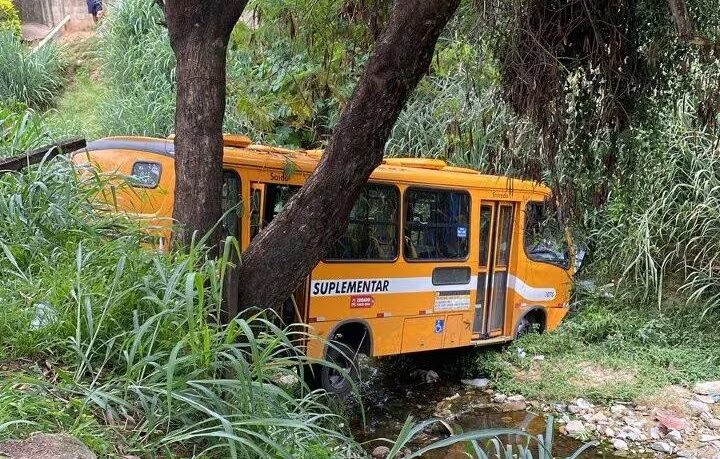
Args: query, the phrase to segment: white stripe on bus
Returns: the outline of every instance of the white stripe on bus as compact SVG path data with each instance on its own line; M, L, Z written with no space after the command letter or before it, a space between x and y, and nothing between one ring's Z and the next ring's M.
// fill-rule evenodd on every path
M372 295L383 294L427 292L443 292L452 291L475 290L477 285L477 276L472 276L469 282L464 284L442 285L433 285L431 277L382 278L350 279L333 279L313 280L311 286L311 296L344 296L356 294L368 294ZM521 279L511 274L508 274L507 286L529 301L550 301L556 298L556 289L548 287L534 287L527 284ZM322 284L335 284L332 289ZM364 284L358 291L358 284ZM370 290L365 290L368 286Z
M553 288L545 287L533 287L527 284L521 279L511 274L508 274L508 288L511 288L524 298L530 301L549 301L555 299L556 295L556 290Z

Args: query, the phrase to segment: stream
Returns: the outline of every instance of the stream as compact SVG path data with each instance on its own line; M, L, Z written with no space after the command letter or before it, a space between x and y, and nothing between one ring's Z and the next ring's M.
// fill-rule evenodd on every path
M363 399L366 421L364 425L361 416L356 416L351 426L355 438L362 442L368 442L366 448L371 452L374 447L385 443L370 441L379 438L395 439L409 415L417 422L438 417L435 413L442 412L444 418L448 413L452 419L449 423L456 433L495 428L513 428L523 430L533 435L544 434L546 427L546 419L541 410L535 410L529 405L527 409L517 410L511 405L500 405L492 403L488 394L482 389L465 385L457 381L440 380L433 383L405 381L396 374L385 374L383 368L372 368L372 374L363 385ZM559 458L570 457L585 442L560 434L556 424L553 439L553 456ZM447 431L438 423L418 436L409 446L413 451L447 436ZM580 457L585 459L596 458L610 459L624 457L616 454L608 444L587 449ZM430 458L457 458L463 456L454 454L453 451L462 451L464 447L457 447L434 451L423 456ZM528 438L516 436L500 438L503 444L525 445Z

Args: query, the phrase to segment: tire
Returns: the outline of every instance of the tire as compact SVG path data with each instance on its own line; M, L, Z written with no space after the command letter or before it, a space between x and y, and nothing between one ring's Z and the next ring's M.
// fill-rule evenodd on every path
M527 335L533 333L541 333L541 324L537 318L533 314L528 314L523 317L518 323L515 339L519 338L522 336Z
M318 374L319 384L322 389L341 398L346 398L352 391L354 382L358 380L358 351L340 343L335 343L334 346L329 347L327 352L326 359L343 370L342 372L333 367L326 365L321 365Z

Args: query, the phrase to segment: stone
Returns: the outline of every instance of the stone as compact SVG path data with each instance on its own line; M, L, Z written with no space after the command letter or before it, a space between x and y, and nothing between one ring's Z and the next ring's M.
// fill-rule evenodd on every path
M623 440L618 438L613 441L613 448L620 451L624 451L628 449L629 447L627 443Z
M68 435L62 434L47 434L41 433L32 436L25 440L11 440L0 443L0 456L6 456L10 459L96 459L95 455L88 447L78 440Z
M703 403L710 405L711 405L717 402L716 401L714 397L709 395L699 395L697 394L693 397L697 400Z
M495 403L503 403L507 400L507 396L501 393L497 393L492 397L492 401Z
M390 448L386 446L382 445L374 448L371 454L373 459L383 459L387 457L388 456L390 452Z
M681 449L677 451L676 450L675 454L677 457L686 458L691 458L695 457L692 451L684 449Z
M624 438L629 439L629 440L634 441L639 441L641 438L641 434L639 430L639 429L632 427L627 427L622 430L623 439Z
M608 417L603 413L602 412L598 412L594 414L593 414L590 419L592 422L599 423L605 423L609 421Z
M525 401L525 397L521 395L512 395L514 396L509 396L507 399L508 402L514 402Z
M655 440L659 440L661 437L660 430L656 427L654 427L650 429L650 437Z
M543 361L545 360L545 356L543 355L536 355L531 359L534 361Z
M667 440L671 441L674 443L679 444L683 442L683 440L682 436L680 432L676 430L671 430L663 437Z
M476 388L485 388L490 384L490 380L486 378L476 378L472 379L464 379L460 381L465 385L470 386Z
M715 418L711 417L707 417L703 419L705 423L708 428L716 430L720 430L720 419Z
M672 447L669 443L665 442L654 442L650 447L652 450L663 453L670 454L672 451Z
M566 411L567 409L568 408L566 404L562 403L555 403L553 407L555 411L561 413Z
M579 398L574 401L575 405L582 410L586 410L591 409L593 405L589 402L583 398Z
M619 416L624 414L627 409L625 406L617 404L611 406L610 410L613 415L615 415Z
M577 414L581 412L582 410L578 406L574 404L570 404L566 410L573 414Z
M606 428L605 428L604 432L603 432L606 437L613 437L615 436L615 432L612 428L608 427Z
M720 435L713 435L703 434L698 437L699 441L704 443L707 442L711 442L720 440Z
M440 375L439 377L438 373L433 370L429 370L425 375L425 382L428 384L433 384L439 381L440 379Z
M697 400L692 400L687 402L687 406L694 415L698 416L702 413L707 413L711 410L707 404Z
M660 424L670 430L676 430L681 431L685 430L688 426L688 422L684 419L679 417L667 414L658 414L656 417Z
M568 422L565 426L565 430L568 435L575 435L585 430L585 427L581 421L575 420L573 420Z
M701 382L694 385L693 390L696 394L705 395L720 394L720 381L710 381L706 382Z
M522 401L512 401L508 399L508 400L501 404L497 409L501 412L505 413L508 412L521 411L526 410L527 406L526 402Z

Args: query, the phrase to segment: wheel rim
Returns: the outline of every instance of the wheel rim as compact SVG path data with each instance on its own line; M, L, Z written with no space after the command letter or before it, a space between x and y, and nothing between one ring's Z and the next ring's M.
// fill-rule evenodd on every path
M340 368L328 367L327 370L327 379L331 387L338 392L342 391L347 387L349 383L347 379L351 373L352 365L349 359L348 359L337 351L333 351L329 360L336 366Z

